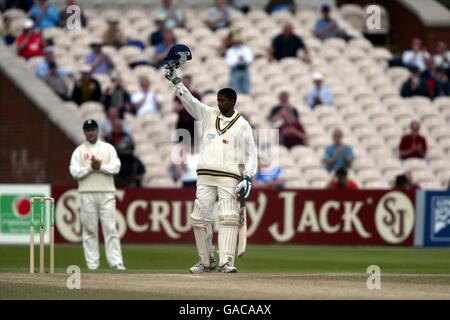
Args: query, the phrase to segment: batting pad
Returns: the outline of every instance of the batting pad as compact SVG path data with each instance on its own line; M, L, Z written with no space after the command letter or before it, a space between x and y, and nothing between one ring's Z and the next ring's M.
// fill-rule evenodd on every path
M198 254L201 263L208 267L210 263L209 256L210 258L210 252L211 242L209 238L212 236L212 230L210 224L205 223L205 214L204 209L201 208L197 200L196 199L190 218L194 233ZM210 235L208 236L207 229L211 229ZM209 228L206 226L209 225Z
M238 205L236 199L227 199L219 201L219 213L220 221L218 237L219 253L219 265L221 266L228 262L232 265L234 265L234 260L237 242L238 229L239 211Z

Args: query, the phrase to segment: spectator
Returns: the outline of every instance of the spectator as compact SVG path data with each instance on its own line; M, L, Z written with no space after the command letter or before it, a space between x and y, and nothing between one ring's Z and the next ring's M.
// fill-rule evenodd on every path
M190 149L185 144L181 150L181 163L175 165L175 180L181 179L183 187L196 187L197 175L196 171L200 155L198 148L194 142L194 139L192 139Z
M161 13L159 15L155 16L155 25L157 26L157 30L151 33L150 37L149 38L149 43L151 46L155 46L161 44L163 41L163 36L165 29L166 31L165 24L166 18L165 14Z
M116 106L119 110L120 118L123 119L125 112L132 112L131 103L131 99L129 94L123 85L122 80L119 75L113 74L111 77L111 83L106 90L103 96L102 100L106 111L108 111L111 106Z
M79 105L85 102L90 101L100 101L101 97L101 87L98 81L92 77L92 68L88 65L84 65L81 69L81 78L75 82L74 88L72 94L72 100Z
M253 54L250 48L244 45L240 34L234 34L232 46L226 51L225 59L227 64L231 69L229 81L229 86L237 92L237 93L250 94L250 76L249 67L253 61Z
M425 158L427 149L427 144L425 138L419 134L420 128L420 123L417 121L412 121L410 125L411 133L407 134L402 137L400 142L399 149L400 158L403 160L410 158Z
M164 59L166 58L168 52L172 46L176 44L175 36L173 32L172 31L167 29L163 33L163 41L155 47L155 55L153 59L153 64L155 68L161 68L165 63Z
M434 62L432 58L428 58L425 62L425 70L421 72L421 78L426 82L435 78L435 69Z
M326 147L323 160L327 170L331 172L341 168L349 169L354 159L353 151L350 146L342 143L343 134L340 129L334 129L332 136L334 143Z
M9 9L13 9L13 8L17 9L21 9L25 12L27 12L32 8L34 4L34 0L5 0L3 6L1 6L5 11Z
M178 113L178 119L176 127L178 129L184 129L188 131L190 135L191 139L194 139L194 134L195 120L187 111L183 106L179 98L176 95L174 98L174 111ZM187 75L182 77L182 82L185 86L191 93L194 97L201 101L201 95L196 91L191 88L192 77Z
M51 47L46 47L44 50L44 60L37 64L35 72L36 72L36 76L42 79L46 78L49 75L50 71L50 63L55 62L54 56L53 52L54 48L50 46ZM65 71L59 68L58 67L56 71L58 74L58 76L63 77L69 77L73 75L71 72Z
M323 77L321 73L315 72L313 76L314 87L310 89L307 94L307 103L310 107L314 109L318 105L333 105L333 97L331 92L323 83Z
M131 97L132 106L135 112L136 116L140 116L147 113L159 113L161 106L160 100L159 96L155 94L150 91L150 81L145 77L140 77L139 80L141 91L134 93Z
M166 19L165 24L166 28L171 29L178 27L183 28L184 26L184 19L183 14L181 10L175 6L172 0L162 0L161 3L161 7L156 10L155 16L161 15L165 15Z
M422 43L421 39L417 38L413 38L411 42L411 50L406 50L408 51L403 52L402 58L402 62L404 66L410 68L415 67L419 68L420 71L424 71L426 67L425 61L430 58L430 54L427 52L426 48L422 48Z
M395 189L412 190L416 190L421 188L416 184L412 182L412 179L410 173L407 173L403 174L397 175L394 183L394 187Z
M450 83L449 78L444 68L440 67L436 68L436 74L435 78L436 82L436 86L433 98L444 95L449 96L450 94Z
M330 14L331 9L329 5L323 5L321 10L322 14L322 18L317 21L314 28L314 35L321 40L325 40L331 38L339 37L343 38L347 40L349 38L345 33L340 27L336 20L333 19Z
M265 7L265 11L269 14L271 14L279 11L288 10L292 13L294 14L296 10L295 0L269 0Z
M34 20L36 27L39 29L53 28L58 26L60 19L58 8L54 4L50 4L45 0L38 0L36 4L32 7L29 13L29 17Z
M440 67L444 69L447 74L447 76L450 76L450 51L447 51L447 46L445 42L441 41L440 41L437 46L437 52L434 56L434 63L436 67Z
M99 124L99 132L102 137L109 137L113 131L113 123L117 120L118 120L122 121L122 129L124 132L128 134L128 130L126 125L121 119L120 116L120 111L118 107L112 106L108 109L106 118Z
M127 140L131 140L131 138L129 134L124 130L122 120L117 117L112 121L111 125L112 125L110 133L106 136L105 137L105 141L106 141L112 145L117 149L118 146L123 143Z
M73 16L73 11L69 10L69 12L67 9L72 6L76 6L80 7L76 0L68 0L66 1L66 5L61 11L60 9L59 16L60 16L59 25L62 28L70 28L67 24L69 17ZM80 9L82 10L79 10L79 14L80 22L79 20L80 25L79 26L83 28L86 28L87 24L87 19L84 13L84 9ZM76 23L74 20L72 23Z
M335 177L329 184L327 188L330 189L337 189L354 190L358 190L358 185L352 180L347 178L348 174L347 169L343 168L338 168L335 173Z
M69 101L70 99L68 86L63 77L59 72L59 71L55 62L56 61L51 61L49 64L49 71L48 75L44 78L44 80L47 84L61 99L65 101Z
M103 44L102 40L98 39L94 39L91 43L92 52L88 54L85 58L85 63L90 65L92 69L92 74L109 74L114 67L114 65L110 57L106 53L102 52L102 48Z
M245 3L247 1L237 0L227 0L227 2L228 6L238 11L240 11L244 14L247 14L251 9L249 5Z
M419 68L416 66L412 66L411 69L411 75L402 85L401 90L400 92L401 96L405 98L415 96L428 96L427 86L425 81L421 78Z
M232 11L227 5L224 0L215 0L215 6L209 9L208 15L206 23L213 31L220 29L225 28L229 26L231 21Z
M306 133L298 118L299 116L297 110L290 104L289 99L289 95L286 91L279 94L279 105L274 107L271 111L269 118L271 122L273 127L279 129L280 143L290 149L294 146L299 145L305 145L308 138Z
M34 22L28 18L24 23L23 28L23 32L19 36L16 43L18 55L26 59L37 56L43 56L43 51L45 46L44 41L40 32L34 32L33 27L34 29Z
M425 83L426 89L426 95L431 98L435 97L436 91L436 70L434 64L434 62L432 58L428 58L425 63L426 67L426 68L421 74L421 78L424 83Z
M35 72L37 77L43 79L49 75L50 71L50 63L55 61L53 53L53 48L54 47L50 46L44 49L44 60L37 64L36 67Z
M233 42L232 40L235 36L237 34L241 31L240 30L232 25L230 26L230 30L225 38L223 38L219 47L219 50L220 56L225 57L226 51L232 46Z
M269 52L269 61L273 61L273 59L280 60L287 57L297 57L298 50L303 50L303 60L308 63L310 62L310 57L309 52L301 37L293 33L293 27L291 23L286 23L283 28L283 32L274 38L272 42L272 46Z
M145 168L141 161L133 155L134 145L132 138L125 130L123 126L123 122L117 117L112 122L112 131L105 138L106 141L114 146L116 150L121 163L121 168L119 173L115 178L115 182L117 183L117 187L121 188L128 187L140 187L143 176L145 173Z
M4 15L3 16L3 24L1 25L0 34L0 44L2 43L8 46L13 45L16 40L16 36L11 26L12 20L10 16L6 14Z
M266 159L260 159L258 162L258 169L254 178L254 185L256 188L279 189L285 188L284 187L285 180L284 176L285 172L281 165L273 165L270 160Z
M103 44L108 46L112 46L118 49L126 44L126 39L122 31L120 30L119 25L119 21L118 17L114 16L112 16L107 19L108 26L107 29L103 32L102 36Z

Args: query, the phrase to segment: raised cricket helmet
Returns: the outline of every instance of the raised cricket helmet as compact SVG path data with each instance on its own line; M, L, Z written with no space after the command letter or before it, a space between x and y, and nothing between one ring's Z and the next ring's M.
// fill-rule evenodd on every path
M181 44L177 44L173 46L172 46L169 51L165 59L166 62L170 67L177 68L181 67L185 62L192 59L192 54L190 48L185 45Z

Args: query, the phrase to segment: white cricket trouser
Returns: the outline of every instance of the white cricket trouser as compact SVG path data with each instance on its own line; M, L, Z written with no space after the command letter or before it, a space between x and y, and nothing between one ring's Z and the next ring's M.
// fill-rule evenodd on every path
M203 237L207 237L208 245L209 255L213 254L212 249L212 234L213 208L218 196L219 203L225 200L236 202L236 193L234 187L223 187L204 185L197 185L196 198L200 206L205 209L202 210L203 218L206 224L206 230L211 230L205 234L197 231L196 236L197 249L200 254L200 258L207 255L204 251L204 241L201 245ZM236 245L237 233L237 222L238 212L236 212L236 226L224 226L220 221L218 238L219 258L219 264L222 265L228 261L234 264L234 254ZM209 264L209 261L203 261L201 262ZM221 214L219 211L219 219ZM196 231L194 227L194 234Z
M100 218L105 245L106 257L110 267L118 264L123 263L119 236L116 224L115 212L116 206L115 196L113 192L89 192L87 193L80 193L81 203L80 217L82 225L82 234L84 255L88 268L97 269L100 263L98 232L98 218Z
M217 198L217 196L219 200L226 199L236 199L236 193L234 187L221 187L205 185L197 185L196 198L199 202L201 206L207 210L208 215L205 219L212 222L213 220L213 208Z

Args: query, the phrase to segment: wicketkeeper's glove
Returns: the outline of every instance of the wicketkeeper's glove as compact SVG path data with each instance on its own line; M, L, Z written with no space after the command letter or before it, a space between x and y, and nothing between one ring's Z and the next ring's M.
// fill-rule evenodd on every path
M167 79L172 82L172 83L176 85L177 84L182 80L177 76L176 71L174 68L169 65L166 65L165 69L166 69L165 75L166 79Z
M248 176L244 176L242 179L242 181L237 185L236 189L236 193L239 194L239 193L243 188L244 192L244 198L247 198L249 195L251 188L251 182L249 177Z

